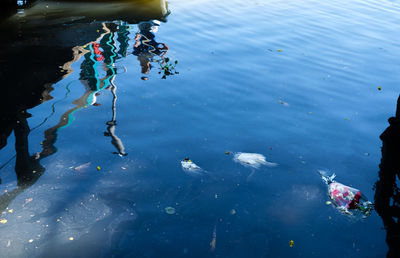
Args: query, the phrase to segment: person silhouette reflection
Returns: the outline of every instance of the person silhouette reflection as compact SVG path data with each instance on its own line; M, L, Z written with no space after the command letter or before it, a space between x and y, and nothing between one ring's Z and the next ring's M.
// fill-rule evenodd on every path
M169 49L165 43L158 43L155 39L155 34L158 30L159 25L160 27L160 22L156 20L151 21L138 23L139 32L136 34L133 54L136 56L140 63L141 69L141 74L148 74L152 68L151 63L156 55L163 58ZM142 80L148 80L148 76L141 76Z
M2 126L0 128L0 150L6 146L8 137L14 132L15 140L15 147L16 155L15 170L17 178L17 188L11 191L9 191L0 196L0 211L3 211L16 196L35 183L44 172L45 168L40 163L40 154L30 155L29 152L28 137L31 130L26 119L31 115L24 110L16 115L3 120Z
M382 141L382 155L378 180L375 186L375 209L382 219L387 232L386 241L389 248L387 255L388 258L396 258L400 257L400 193L399 188L396 182L396 177L400 180L400 96L398 97L397 104L396 116L389 118L389 127L379 136Z
M30 132L30 129L26 118L31 115L25 111L24 111L7 121L9 122L6 126L2 126L1 139L1 143L0 150L7 144L7 139L12 132L14 132L15 138L15 145L16 157L15 170L17 177L17 184L22 187L31 185L37 181L37 180L44 171L44 167L40 165L40 155L37 154L32 156L29 153L28 137Z

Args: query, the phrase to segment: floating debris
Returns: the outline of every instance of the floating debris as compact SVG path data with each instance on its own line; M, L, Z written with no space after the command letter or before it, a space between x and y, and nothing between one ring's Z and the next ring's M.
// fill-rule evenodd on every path
M74 240L74 237L69 237L69 240L72 241Z
M0 223L3 224L7 223L7 219L2 218L1 220L0 218Z
M28 242L31 243L35 240L32 239L29 239Z
M382 90L381 86L378 86L377 88L379 91Z
M201 175L206 172L203 169L197 165L191 160L189 158L185 158L185 159L181 161L181 165L184 172L190 175L196 176Z
M277 49L278 52L282 52L284 50L280 49Z
M339 211L348 215L354 215L350 210L355 211L359 211L365 217L369 215L373 209L373 204L369 201L365 197L360 190L339 183L334 180L336 176L335 174L328 176L326 172L321 170L317 170L323 181L327 184L328 188L328 194L332 202L337 208Z
M289 106L289 104L288 103L283 101L280 99L279 98L278 103L279 103L285 106Z
M81 165L74 168L74 170L78 171L81 170L88 168L91 164L91 162L86 162L88 163L85 163Z
M270 167L274 167L278 165L277 163L274 163L266 161L266 157L264 155L256 153L245 153L239 152L234 154L233 160L245 166L249 166L253 168L258 168L262 165L265 165Z
M170 215L172 215L176 213L176 212L175 208L174 208L170 206L165 208L165 212Z
M210 243L210 252L213 252L215 250L216 246L216 225L214 225L214 227L212 235L212 241Z
M230 213L231 215L235 215L236 214L236 210L235 209L231 209Z
M289 246L292 248L294 245L294 241L292 240L289 241Z
M98 167L96 168L98 171L102 169L101 168L100 166L96 166Z

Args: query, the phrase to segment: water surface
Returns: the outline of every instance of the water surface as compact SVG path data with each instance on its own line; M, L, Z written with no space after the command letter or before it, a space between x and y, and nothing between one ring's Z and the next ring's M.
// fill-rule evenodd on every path
M33 49L24 56L10 54L2 65L11 71L0 75L7 86L18 85L21 89L40 86L46 89L29 97L30 92L9 94L19 99L16 104L4 99L9 117L3 120L2 139L8 139L0 154L1 167L0 204L6 223L0 225L0 244L3 257L342 257L384 257L388 250L382 221L376 212L364 220L343 215L327 204L326 188L316 172L318 168L336 172L338 181L362 190L369 199L373 200L381 156L379 135L388 127L387 119L395 114L400 76L398 30L399 5L397 1L336 1L324 2L311 0L291 1L169 1L166 9L150 17L102 15L100 20L81 15L69 20L62 15L49 15L48 24L42 22L41 12L24 11L27 23L13 41L24 49ZM249 168L233 161L226 151L264 154L268 161L278 163L277 167ZM188 157L209 173L202 177L192 177L182 170L180 161ZM38 18L40 27L28 22Z

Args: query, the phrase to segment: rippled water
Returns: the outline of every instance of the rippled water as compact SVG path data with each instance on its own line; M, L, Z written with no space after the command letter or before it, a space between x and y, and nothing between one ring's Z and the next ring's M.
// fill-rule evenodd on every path
M231 1L169 1L166 21L135 23L135 17L130 21L86 21L77 16L73 22L61 20L62 26L53 33L66 37L46 39L49 50L75 37L77 43L85 36L91 39L75 45L75 60L62 68L58 63L51 64L64 78L53 84L46 101L27 110L33 117L16 115L13 130L0 154L1 170L0 203L6 223L0 225L1 257L326 257L384 257L388 250L382 221L376 212L364 220L343 215L327 203L326 187L316 173L317 169L327 169L337 174L337 180L362 190L369 199L374 200L373 184L377 181L381 156L379 135L388 127L387 119L395 113L400 79L399 6L398 1ZM275 167L250 168L233 161L233 156L224 154L228 150L234 152L251 152L265 154L267 161L280 164ZM180 161L187 157L208 172L201 177L193 177L182 170ZM29 66L20 65L19 77L1 76L9 85L31 75L36 68L28 61ZM57 53L73 51L66 47ZM46 23L39 30L48 30Z

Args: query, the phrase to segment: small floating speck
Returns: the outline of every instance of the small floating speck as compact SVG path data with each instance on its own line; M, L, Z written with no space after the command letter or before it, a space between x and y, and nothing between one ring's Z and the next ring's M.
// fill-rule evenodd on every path
M170 207L166 207L165 210L165 212L170 215L176 214L174 213L176 212L175 208L168 206Z

